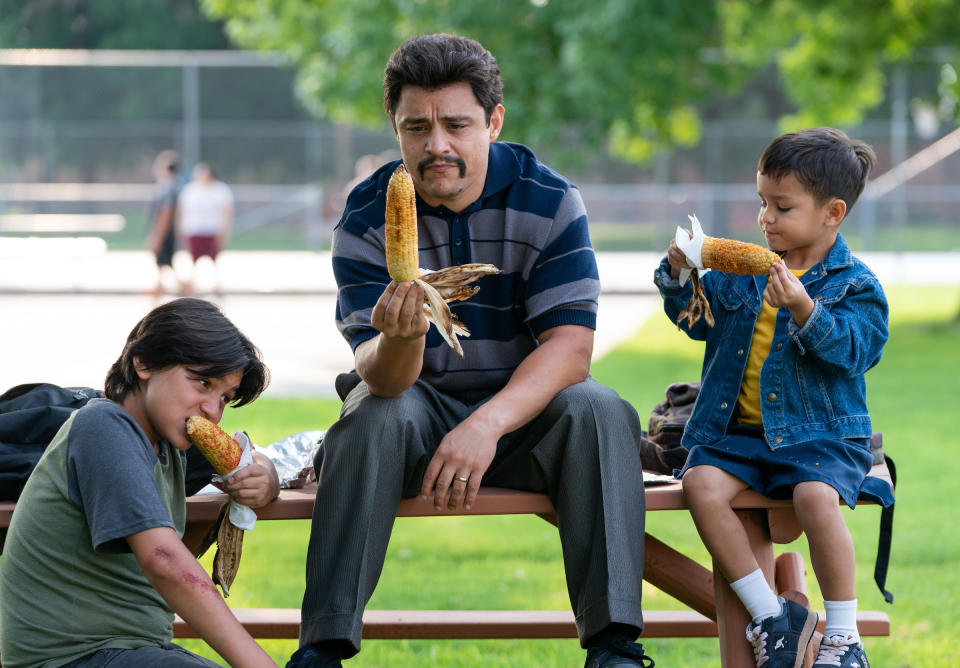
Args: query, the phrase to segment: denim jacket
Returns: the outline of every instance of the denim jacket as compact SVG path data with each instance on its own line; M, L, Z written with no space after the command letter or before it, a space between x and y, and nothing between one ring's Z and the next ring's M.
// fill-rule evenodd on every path
M879 361L888 335L888 306L881 286L875 275L851 253L841 234L824 260L807 270L800 280L816 305L802 329L792 318L787 308L778 309L773 340L760 374L761 413L766 442L771 449L819 438L867 438L873 431L866 405L864 373ZM701 381L702 387L682 440L686 447L717 442L724 434L735 409L755 325L768 275L746 276L710 270L700 277L716 323L710 329L702 318L691 328L686 320L681 327L693 339L706 341ZM664 300L664 310L674 323L693 292L689 280L682 288L670 275L670 267L665 257L655 273L655 282Z

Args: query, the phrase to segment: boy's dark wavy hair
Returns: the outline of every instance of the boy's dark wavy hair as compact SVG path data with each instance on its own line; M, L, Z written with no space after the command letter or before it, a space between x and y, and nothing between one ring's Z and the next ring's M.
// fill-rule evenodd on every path
M488 124L493 111L502 101L502 79L494 56L477 41L461 36L439 33L415 37L402 44L391 56L385 68L384 77L384 108L392 117L404 85L411 85L429 89L433 89L459 82L465 82L470 85L478 102L483 107Z
M205 300L193 298L180 298L157 307L140 320L130 333L121 355L112 366L105 379L105 395L115 402L122 402L128 393L139 391L140 383L134 364L135 356L149 370L159 370L176 365L183 365L201 377L219 378L239 370L244 372L231 406L242 406L251 402L260 395L269 382L269 371L262 361L260 352L221 311L217 306Z
M841 199L846 203L848 214L864 188L868 176L876 163L876 156L872 148L864 142L852 139L840 130L828 127L819 127L782 135L769 144L760 158L757 169L762 174L774 180L779 180L789 174L793 174L804 188L813 196L817 205L821 206L834 197Z

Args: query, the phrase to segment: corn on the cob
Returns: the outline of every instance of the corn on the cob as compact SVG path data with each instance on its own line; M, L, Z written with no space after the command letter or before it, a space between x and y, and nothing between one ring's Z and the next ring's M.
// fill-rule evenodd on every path
M771 250L757 244L729 239L705 236L701 249L701 259L704 267L730 273L759 275L767 273L771 267L781 261L781 257Z
M418 249L416 202L413 180L401 162L390 179L386 195L386 214L385 229L387 266L390 277L397 282L412 281L420 277Z
M187 434L191 441L213 466L217 473L223 475L235 469L239 464L242 453L242 449L235 439L227 434L215 424L201 416L193 416L187 419Z
M463 351L457 336L468 337L470 332L452 313L447 302L465 300L477 293L479 288L468 285L484 275L499 273L499 269L490 264L468 264L429 272L419 268L417 226L416 197L412 179L401 162L390 179L386 194L385 231L385 247L387 268L390 278L398 282L411 281L418 283L423 289L425 294L424 315L434 324L445 341L462 357Z

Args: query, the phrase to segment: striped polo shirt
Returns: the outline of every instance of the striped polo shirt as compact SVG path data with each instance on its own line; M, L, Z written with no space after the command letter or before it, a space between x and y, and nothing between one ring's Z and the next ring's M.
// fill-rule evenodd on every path
M441 391L456 392L469 390L496 391L504 386L515 369L537 345L536 337L552 327L572 324L595 328L600 285L594 252L589 237L586 211L579 192L570 182L537 160L531 149L515 143L497 142L490 145L488 170L482 196L458 214L442 206L433 208L417 197L419 256L422 269L435 269L472 262L495 264L503 273L479 280L479 292L467 301L451 303L451 309L471 332L470 338L461 339L463 359L447 346L432 324L427 336L421 378ZM386 186L399 161L393 161L381 167L352 191L333 236L333 268L338 287L336 324L353 349L378 334L371 324L371 311L390 280L386 267L384 230Z

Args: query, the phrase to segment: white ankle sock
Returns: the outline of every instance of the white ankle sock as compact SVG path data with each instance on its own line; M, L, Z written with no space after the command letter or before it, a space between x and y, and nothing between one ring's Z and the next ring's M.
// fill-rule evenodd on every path
M751 617L754 625L764 618L781 614L781 605L778 598L769 585L764 576L762 570L758 568L746 576L730 583L731 587L746 608Z
M857 599L847 601L824 601L825 616L826 616L824 636L829 637L835 635L852 635L859 643L860 639L856 622L857 612Z

